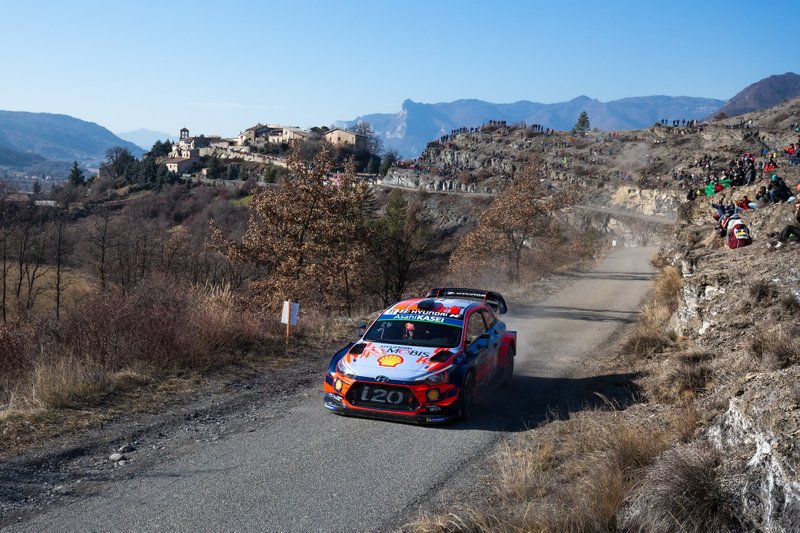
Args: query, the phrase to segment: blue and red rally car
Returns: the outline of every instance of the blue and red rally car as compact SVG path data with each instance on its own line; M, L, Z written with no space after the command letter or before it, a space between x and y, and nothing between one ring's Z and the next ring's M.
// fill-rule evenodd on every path
M498 381L509 383L513 375L516 346L516 332L507 330L506 325L496 317L506 312L507 306L502 296L495 292L462 288L437 288L430 291L426 297L404 300L389 307L375 320L359 340L336 353L331 360L324 382L324 406L335 413L423 423L437 423L459 418L468 418L472 412L476 394L488 390Z

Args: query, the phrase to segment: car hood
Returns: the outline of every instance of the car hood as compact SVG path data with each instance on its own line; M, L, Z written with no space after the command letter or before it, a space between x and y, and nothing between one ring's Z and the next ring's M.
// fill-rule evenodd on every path
M448 366L446 361L440 362L431 362L431 357L447 349L438 347L434 348L404 345L366 342L366 346L361 354L349 353L344 356L344 363L357 377L374 379L378 376L383 376L391 380L397 380L412 381L429 375ZM455 348L450 350L456 352Z

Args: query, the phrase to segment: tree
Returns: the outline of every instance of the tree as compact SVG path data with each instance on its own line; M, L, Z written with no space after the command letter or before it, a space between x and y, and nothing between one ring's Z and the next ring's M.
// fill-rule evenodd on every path
M513 282L518 281L526 251L532 249L537 241L545 239L552 234L552 214L576 200L576 194L566 190L556 194L547 194L541 187L538 177L539 165L532 165L516 176L479 217L477 228L462 238L450 260L450 267L455 273L463 275L488 272L498 269L498 263L505 262L505 268L508 279Z
M356 179L352 162L335 179L330 177L334 167L332 150L326 146L311 164L304 163L294 151L289 158L290 176L277 187L263 190L255 194L250 204L251 216L245 235L238 241L224 240L221 229L214 227L215 240L223 244L231 259L253 263L264 275L250 285L257 291L257 299L264 306L275 308L283 301L291 298L328 309L340 308L350 311L366 249L365 236L366 221L370 215L367 207L370 196L367 184Z
M367 139L366 148L367 153L371 155L378 155L382 150L382 141L375 131L370 123L365 121L359 121L353 129L353 132L359 135L363 135Z
M315 140L321 140L327 132L331 130L326 126L316 126L309 129L310 132Z
M401 299L409 284L419 279L438 239L435 227L431 220L424 215L425 211L418 205L409 205L400 189L393 189L385 208L383 215L372 223L369 239L370 249L368 256L369 265L364 270L366 290L380 299L381 303L386 306Z
M77 187L85 185L85 176L84 172L80 169L77 161L74 161L68 179L69 184L74 187Z
M42 187L40 182L37 178L33 183L32 188L32 192L35 196L36 195L40 194L42 190Z
M380 176L385 176L388 172L388 171L399 159L398 153L396 151L390 150L383 156L378 172Z
M152 147L148 155L151 157L155 158L167 156L172 150L172 143L168 140L163 141L157 140Z
M573 129L574 132L579 132L583 133L587 132L591 129L590 122L587 112L584 109L580 114L577 120Z
M224 169L218 157L212 156L209 160L207 171L207 177L213 179L218 179L223 175Z
M106 153L105 167L109 172L113 178L119 178L124 176L128 166L136 160L128 149L120 146L115 146L108 149Z

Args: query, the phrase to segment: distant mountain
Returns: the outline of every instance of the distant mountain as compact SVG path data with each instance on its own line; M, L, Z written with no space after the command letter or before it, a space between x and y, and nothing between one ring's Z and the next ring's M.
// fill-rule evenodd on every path
M573 127L581 111L585 110L589 116L592 127L605 130L624 130L648 127L663 119L700 119L712 114L726 103L722 100L688 97L653 96L628 98L604 103L586 96L581 96L567 102L551 104L546 104L524 101L507 104L497 104L474 99L432 104L419 103L408 100L404 101L400 112L393 114L373 114L361 116L354 120L336 122L337 127L351 127L360 121L369 122L382 140L386 150L395 150L403 157L417 157L429 142L460 127L472 127L479 126L490 120L504 120L510 123L524 122L558 130L568 130Z
M127 141L132 142L146 151L150 150L155 142L168 140L172 142L177 140L176 136L161 132L145 129L138 129L127 132L120 132L116 133L117 136Z
M25 167L46 161L45 158L33 153L27 153L15 150L7 146L0 145L0 167L14 167L16 168Z
M725 106L718 110L730 117L744 114L749 112L758 111L775 106L787 100L800 96L800 75L788 72L781 75L770 76L750 85L730 99Z
M50 160L71 161L76 160L87 166L95 166L104 159L108 148L118 146L126 148L137 157L141 157L145 151L136 145L120 138L104 127L66 115L7 111L0 111L0 145L25 154L33 153Z

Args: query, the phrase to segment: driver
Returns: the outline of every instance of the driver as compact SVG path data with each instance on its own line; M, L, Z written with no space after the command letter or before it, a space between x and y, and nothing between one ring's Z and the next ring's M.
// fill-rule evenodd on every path
M407 340L414 339L415 325L414 323L408 322L406 323L405 324L405 329L402 339Z

